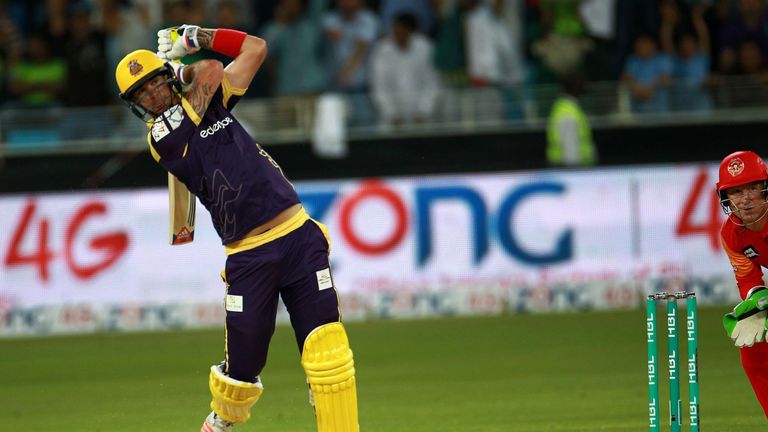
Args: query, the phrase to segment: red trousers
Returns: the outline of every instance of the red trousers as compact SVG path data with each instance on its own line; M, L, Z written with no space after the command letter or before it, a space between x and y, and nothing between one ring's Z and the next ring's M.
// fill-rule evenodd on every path
M751 347L740 348L741 361L743 368L766 415L768 418L768 343L767 342L757 343Z

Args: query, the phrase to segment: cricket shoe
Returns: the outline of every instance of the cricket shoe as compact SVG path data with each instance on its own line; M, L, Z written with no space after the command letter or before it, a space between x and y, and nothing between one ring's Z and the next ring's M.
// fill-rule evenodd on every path
M200 432L232 432L232 424L223 420L222 418L218 417L213 410L207 417L204 422L201 428Z

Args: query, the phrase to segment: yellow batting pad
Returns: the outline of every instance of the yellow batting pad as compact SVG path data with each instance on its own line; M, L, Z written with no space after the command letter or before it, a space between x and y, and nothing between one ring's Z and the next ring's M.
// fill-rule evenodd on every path
M222 371L222 365L213 365L209 377L209 386L212 397L212 401L210 406L216 413L220 417L228 422L237 424L246 422L250 417L250 409L257 402L263 391L263 386L260 381L253 383L244 382L233 379L225 375Z
M313 330L305 340L302 355L302 365L305 370L314 401L314 405L318 428L318 432L359 432L355 373L353 355L349 345L347 334L342 324L338 322L323 325Z

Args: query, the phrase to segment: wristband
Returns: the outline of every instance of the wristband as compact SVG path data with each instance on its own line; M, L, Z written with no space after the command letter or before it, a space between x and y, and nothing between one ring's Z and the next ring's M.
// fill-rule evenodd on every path
M187 67L187 65L183 65L178 68L177 73L177 77L179 81L182 85L185 85L190 84L184 80L184 71Z
M245 32L228 29L217 29L214 36L211 48L214 51L233 58L237 57L240 53L241 48L247 35Z

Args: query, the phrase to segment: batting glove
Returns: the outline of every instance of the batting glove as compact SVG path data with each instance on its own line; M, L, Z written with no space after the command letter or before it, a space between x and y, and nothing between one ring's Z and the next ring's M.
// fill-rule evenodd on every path
M158 51L157 53L158 57L164 60L176 60L180 59L186 55L195 53L200 50L200 45L197 39L197 33L200 27L195 25L184 25L177 27L173 27L160 30L157 34Z

